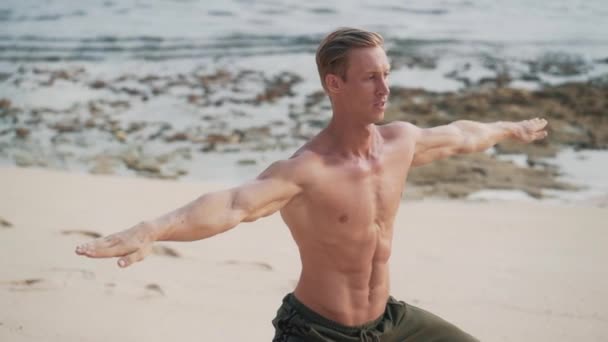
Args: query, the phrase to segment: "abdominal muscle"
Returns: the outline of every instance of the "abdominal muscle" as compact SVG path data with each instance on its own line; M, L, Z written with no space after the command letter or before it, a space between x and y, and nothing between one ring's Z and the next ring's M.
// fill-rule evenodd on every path
M379 238L380 232L376 231L373 238L369 238L354 244L350 244L346 241L338 245L329 246L318 241L299 241L302 264L302 272L294 294L298 300L311 309L326 318L347 326L357 326L376 320L384 313L389 293L389 279L388 260L390 253L390 244Z

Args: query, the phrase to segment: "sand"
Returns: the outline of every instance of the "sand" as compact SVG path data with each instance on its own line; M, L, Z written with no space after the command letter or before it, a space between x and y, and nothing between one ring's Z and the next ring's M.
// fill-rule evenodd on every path
M119 269L113 260L94 260L76 256L73 247L93 236L127 228L138 221L155 217L204 193L228 185L145 180L133 178L98 176L34 169L0 168L0 341L218 341L270 341L274 330L270 323L283 296L293 289L299 273L299 261L296 247L278 215L240 226L222 235L203 241L187 243L165 243L143 262L126 269ZM608 334L608 210L540 203L494 202L419 201L404 202L396 220L392 259L392 294L398 298L436 313L484 341L607 341Z

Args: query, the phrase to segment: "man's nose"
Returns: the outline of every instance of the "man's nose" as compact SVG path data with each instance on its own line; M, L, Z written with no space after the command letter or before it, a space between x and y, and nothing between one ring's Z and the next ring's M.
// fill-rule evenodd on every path
M386 78L384 78L380 80L377 86L377 94L380 95L384 96L388 96L390 92L388 81Z

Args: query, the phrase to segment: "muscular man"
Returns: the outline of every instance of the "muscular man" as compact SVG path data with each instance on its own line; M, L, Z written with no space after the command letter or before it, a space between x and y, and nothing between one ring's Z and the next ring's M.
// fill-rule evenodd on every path
M328 35L319 46L316 59L323 87L331 100L333 115L329 125L303 146L289 159L275 162L254 180L232 189L205 194L188 204L154 220L140 223L129 229L76 247L77 254L95 258L118 257L118 266L125 267L142 260L150 251L154 241L191 241L207 238L233 228L241 222L250 222L279 211L299 249L302 265L300 278L294 291L286 296L273 322L276 330L275 341L477 341L473 337L433 314L389 296L389 262L395 217L410 168L458 154L482 151L505 139L514 139L527 143L546 137L546 121L542 119L513 122L480 123L469 121L456 121L448 125L431 128L420 128L406 122L395 122L380 126L374 125L382 120L389 94L388 78L390 67L380 34L348 28L338 30Z

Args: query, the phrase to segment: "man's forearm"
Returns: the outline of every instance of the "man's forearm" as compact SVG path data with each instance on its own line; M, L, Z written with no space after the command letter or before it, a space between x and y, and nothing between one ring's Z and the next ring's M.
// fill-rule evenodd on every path
M139 229L145 229L152 240L159 241L191 241L204 239L225 231L237 225L241 220L239 211L232 208L233 198L234 195L232 191L221 191L206 194L193 201L185 206L168 213L154 220L144 222L139 225Z
M459 120L450 124L457 128L461 131L463 138L463 143L462 152L465 153L481 152L493 146L501 141L512 137L516 128L516 124L511 122L505 122L483 123L465 120Z

